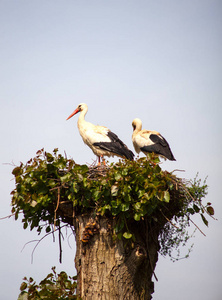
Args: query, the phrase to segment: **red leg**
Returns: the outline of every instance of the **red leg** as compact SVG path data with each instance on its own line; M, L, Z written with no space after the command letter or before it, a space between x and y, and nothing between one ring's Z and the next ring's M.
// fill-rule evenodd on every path
M105 158L104 160L103 155L101 155L103 163L103 165L106 165Z

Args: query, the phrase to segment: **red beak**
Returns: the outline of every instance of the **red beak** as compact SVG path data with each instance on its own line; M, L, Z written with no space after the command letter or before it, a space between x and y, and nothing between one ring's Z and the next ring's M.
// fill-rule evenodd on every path
M77 113L79 112L79 109L78 108L76 109L75 110L66 120L68 120L69 119Z

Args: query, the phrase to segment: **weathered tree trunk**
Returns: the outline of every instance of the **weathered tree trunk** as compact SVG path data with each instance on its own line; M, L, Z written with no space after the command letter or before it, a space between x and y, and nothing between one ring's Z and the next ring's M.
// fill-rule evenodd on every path
M104 217L95 219L86 215L75 217L74 223L76 235L76 244L77 250L75 259L75 263L77 271L77 294L84 300L100 300L108 299L112 300L131 299L135 300L147 299L151 299L154 291L154 285L151 279L153 274L156 263L158 259L158 251L159 247L158 238L158 231L153 229L148 228L148 222L143 221L137 222L129 229L134 232L136 239L134 246L127 247L122 240L117 239L113 241L113 229L114 221Z

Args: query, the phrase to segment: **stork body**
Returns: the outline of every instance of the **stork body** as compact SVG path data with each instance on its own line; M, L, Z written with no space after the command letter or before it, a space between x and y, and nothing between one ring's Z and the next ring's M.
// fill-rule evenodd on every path
M67 120L79 112L80 113L77 124L78 126L79 132L85 144L87 144L92 150L99 160L100 165L100 157L109 156L107 157L114 156L123 157L127 159L133 160L134 155L132 151L128 149L126 145L119 139L117 135L112 132L106 127L93 124L85 120L85 116L88 110L88 106L84 103L80 103L76 109L67 119Z
M156 131L146 130L142 130L142 123L140 119L137 118L133 120L132 124L134 131L133 130L132 140L135 150L139 154L141 150L145 155L152 152L170 160L176 160L173 155L169 145L165 138L158 132Z

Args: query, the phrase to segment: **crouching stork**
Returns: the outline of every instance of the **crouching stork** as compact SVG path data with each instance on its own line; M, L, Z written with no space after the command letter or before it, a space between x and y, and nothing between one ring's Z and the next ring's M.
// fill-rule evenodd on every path
M165 138L158 132L156 131L146 130L142 130L142 123L140 119L136 118L137 119L134 119L132 123L133 129L132 141L136 152L139 154L141 150L146 156L149 153L154 153L168 159L172 161L176 160L173 155L169 145Z

